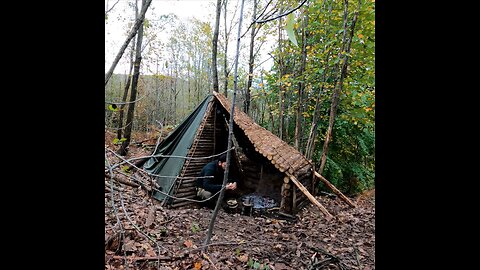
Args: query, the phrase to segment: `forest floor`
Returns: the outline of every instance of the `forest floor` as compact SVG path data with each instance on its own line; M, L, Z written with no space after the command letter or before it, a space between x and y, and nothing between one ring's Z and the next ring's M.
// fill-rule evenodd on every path
M220 209L216 218L210 244L205 252L202 252L213 210L205 207L201 208L169 209L161 206L155 199L151 199L143 188L126 185L105 177L105 269L272 269L276 270L295 269L358 269L366 270L375 269L375 189L369 190L350 199L358 205L354 209L336 196L316 196L316 199L335 217L327 221L320 210L311 203L292 218L281 217L257 213L252 216L246 216L239 213L232 214ZM150 154L156 139L147 134L134 136L133 142L145 141L150 147L140 144L131 144L127 159ZM105 148L114 151L119 147L112 144L114 133L105 132ZM108 151L109 161L112 166L121 160ZM121 173L117 173L117 179L121 179ZM111 184L115 186L112 195Z

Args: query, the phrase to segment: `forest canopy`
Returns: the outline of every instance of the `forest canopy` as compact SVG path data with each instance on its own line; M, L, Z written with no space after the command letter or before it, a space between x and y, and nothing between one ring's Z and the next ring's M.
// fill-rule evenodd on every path
M375 2L371 0L350 1L328 0L245 0L239 53L236 104L237 108L247 113L254 121L296 148L309 159L319 172L346 194L355 194L374 186L375 176ZM213 89L214 80L213 71L217 72L218 90L230 99L234 90L233 70L241 1L223 0L218 10L214 0L207 6L210 16L184 18L173 14L161 14L161 7L169 1L153 1L147 9L143 20L126 48L105 87L105 129L117 133L116 144L130 142L129 128L134 132L154 133L159 137L159 129L176 127ZM142 1L106 1L105 24L107 33L112 27L120 27L122 38L126 40L142 10ZM216 60L212 59L216 17L219 9L219 21ZM112 43L106 35L106 47L117 53L122 44ZM106 73L111 64L106 59ZM318 190L326 188L319 183Z

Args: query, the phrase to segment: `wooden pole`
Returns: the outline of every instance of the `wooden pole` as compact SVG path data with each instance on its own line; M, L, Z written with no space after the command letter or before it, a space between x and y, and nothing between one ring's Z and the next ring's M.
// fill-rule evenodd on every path
M243 12L244 4L245 0L242 0L240 12L237 43L234 72L234 88L232 100L231 104L230 115L228 139L227 148L227 156L226 158L227 166L224 172L223 184L214 210L208 227L207 236L204 242L204 247L202 247L202 252L206 253L211 238L215 221L218 211L221 206L221 202L224 196L225 191L224 187L226 186L227 182L230 164L232 143L234 117L235 101L238 85L238 77L237 79L238 71L238 62L240 46L241 32L241 28L243 17Z
M340 191L332 184L325 178L317 172L315 170L314 175L317 177L324 183L336 194L343 200L348 204L354 208L356 208L356 205L350 200Z
M286 172L286 174L295 185L302 191L313 204L317 206L325 216L327 220L329 220L333 217L323 205L315 199L311 193L292 175L290 173Z

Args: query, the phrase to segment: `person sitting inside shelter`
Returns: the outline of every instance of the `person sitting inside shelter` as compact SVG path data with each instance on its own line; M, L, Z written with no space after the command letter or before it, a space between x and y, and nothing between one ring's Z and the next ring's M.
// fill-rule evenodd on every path
M224 175L224 171L227 165L226 158L226 154L222 154L219 158L208 163L203 167L197 180L197 195L200 199L204 200L210 198L208 205L212 206L216 203L216 199L210 197L214 196L218 196L219 192L222 187ZM226 190L236 190L237 186L236 182L228 181L228 183L225 187Z

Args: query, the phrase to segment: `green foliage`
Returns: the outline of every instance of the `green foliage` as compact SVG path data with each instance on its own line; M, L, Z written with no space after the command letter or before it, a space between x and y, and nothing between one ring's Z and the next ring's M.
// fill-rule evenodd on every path
M298 47L298 45L294 31L294 17L293 13L289 13L291 14L287 15L286 22L285 30L287 31L288 36L290 40L294 45Z
M251 257L250 257L247 262L247 265L248 269L253 269L266 270L270 270L271 268L265 263L261 263L260 261L256 260L255 260Z
M340 65L344 59L348 59L348 69L342 87L325 169L323 173L332 183L345 193L352 194L373 186L375 175L375 29L375 3L371 1L364 2L359 11L357 2L349 3L348 26L350 26L355 11L359 12L349 53L342 53L343 21L344 3L340 1L311 1L308 6L308 19L306 47L307 59L305 72L299 75L299 65L302 55L301 47L291 42L280 42L281 50L277 49L272 53L276 60L271 71L264 75L265 83L262 99L275 117L276 128L280 119L279 96L282 88L285 96L285 109L283 117L287 126L285 142L294 142L295 121L299 82L304 82L303 131L302 137L306 139L313 121L315 107L319 108L318 130L316 138L316 146L312 159L318 169L328 123L333 90L338 87ZM290 41L292 37L295 17L292 12L287 20L290 31L286 28ZM271 123L263 123L264 127L270 129ZM279 77L280 69L286 75ZM346 34L351 33L349 27Z
M128 139L124 138L120 138L122 139L114 138L113 143L113 144L117 145L121 144Z
M131 168L130 170L129 166L125 165L126 166L122 166L122 171L124 171L126 173L131 173Z
M250 257L247 263L247 267L252 268L254 263L254 260L251 258Z
M345 121L339 120L334 130L335 138L330 145L325 169L323 175L343 192L349 194L355 194L369 188L374 187L375 169L375 136L373 130L366 128L361 128ZM322 154L318 153L319 157Z
M144 28L149 28L151 26L150 21L146 18L144 18L143 25Z
M310 1L299 10L287 16L284 27L288 37L280 41L270 53L274 59L272 69L264 72L261 77L256 72L252 86L252 103L250 115L254 116L257 122L277 135L281 116L285 121L284 140L290 143L294 141L295 120L299 98L298 88L301 81L305 86L303 94L301 148L303 152L314 117L315 109L318 108L318 130L315 138L316 144L312 159L318 169L328 123L332 94L339 81L339 63L348 58L348 68L341 93L326 165L323 175L345 193L354 193L374 185L375 173L375 1L362 1L349 53L342 55L344 1ZM171 22L173 38L164 43L157 39L156 34L162 31L157 20L144 21L146 33L152 41L146 49L144 60L150 59L150 63L142 61L142 69L157 65L166 72L154 75L143 75L139 81L139 96L146 97L136 102L134 129L150 131L158 127L157 120L164 125L173 128L208 94L211 57L212 30L210 24L196 19L186 22L173 18L162 18ZM115 102L122 101L127 76L114 74L105 89L105 100ZM255 47L263 40L277 40L278 21L264 24L256 38ZM110 105L105 107L105 123L108 128L118 128L118 107ZM303 39L299 38L304 29L307 34L305 47L307 56L305 71L300 75L300 66L302 58ZM244 89L246 74L246 66L240 62L239 89ZM358 3L349 1L348 25L351 25L354 12L358 10ZM284 95L284 113L280 115L280 94ZM172 53L158 56L157 52L165 47ZM304 16L309 16L306 30L303 23ZM230 73L229 86L233 89L233 77ZM220 51L221 58L227 57ZM256 263L252 260L250 268ZM192 224L192 231L197 229ZM260 63L257 57L255 64ZM351 29L347 29L348 37ZM115 144L122 142L118 139Z
M191 229L193 233L196 233L200 231L201 230L199 224L194 222L193 222L191 226Z
M119 110L119 109L116 104L109 104L107 108L109 109L107 110L113 111L115 112Z

